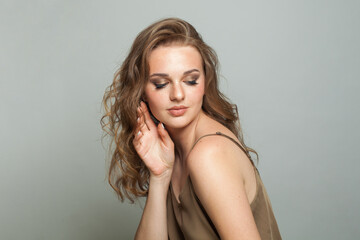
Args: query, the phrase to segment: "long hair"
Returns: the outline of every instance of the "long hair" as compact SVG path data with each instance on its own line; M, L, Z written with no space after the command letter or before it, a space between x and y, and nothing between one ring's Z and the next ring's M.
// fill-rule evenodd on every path
M191 46L197 49L202 57L205 76L205 92L202 109L209 116L225 126L233 132L237 137L246 150L249 157L249 152L258 153L245 145L239 121L237 107L233 104L219 91L218 84L218 59L214 50L205 43L200 35L191 24L183 20L175 18L168 18L154 23L139 33L133 43L129 53L119 69L115 72L113 82L107 89L104 96L103 101L105 112L101 119L101 125L104 131L109 134L112 140L110 147L114 142L116 148L110 150L112 155L109 168L108 177L109 183L116 192L122 201L126 197L133 203L135 198L147 195L149 183L149 172L145 165L137 154L132 142L134 137L137 117L136 110L142 98L148 78L149 68L148 59L151 51L160 46L176 44L179 45Z

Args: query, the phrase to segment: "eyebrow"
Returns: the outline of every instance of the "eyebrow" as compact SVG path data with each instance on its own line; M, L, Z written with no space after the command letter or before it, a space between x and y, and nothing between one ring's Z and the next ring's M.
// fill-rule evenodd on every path
M155 73L151 75L150 76L149 78L156 76L161 77L168 77L169 75L165 73ZM190 70L186 71L182 74L184 75L187 75L193 72L201 72L197 69L192 69Z
M189 74L193 72L201 72L199 70L195 69L191 69L191 70L184 72L183 75L185 75Z

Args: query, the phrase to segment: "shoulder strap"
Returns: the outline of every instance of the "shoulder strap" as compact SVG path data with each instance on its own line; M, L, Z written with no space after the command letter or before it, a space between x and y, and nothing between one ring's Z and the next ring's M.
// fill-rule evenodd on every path
M216 135L225 137L229 139L233 142L246 154L253 165L254 165L254 164L249 153L245 150L243 146L241 145L235 140L231 137L227 135L220 132L216 132L215 134L207 134L200 137L196 140L192 147L190 151L191 152L192 150L199 141L200 140L205 137L209 136L213 136Z

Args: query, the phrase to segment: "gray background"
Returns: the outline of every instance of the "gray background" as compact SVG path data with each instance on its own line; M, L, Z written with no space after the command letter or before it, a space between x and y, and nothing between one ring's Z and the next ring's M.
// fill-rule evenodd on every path
M132 239L142 212L140 206L119 202L105 180L106 166L106 152L101 143L101 130L99 124L102 97L105 89L111 82L114 72L123 59L137 33L152 22L165 17L178 16L192 23L219 55L221 64L222 82L221 88L238 106L245 137L248 144L260 153L259 169L270 196L280 229L284 239L354 239L360 236L359 189L359 140L360 40L360 1L181 1L74 1L67 0L1 1L0 5L0 239Z

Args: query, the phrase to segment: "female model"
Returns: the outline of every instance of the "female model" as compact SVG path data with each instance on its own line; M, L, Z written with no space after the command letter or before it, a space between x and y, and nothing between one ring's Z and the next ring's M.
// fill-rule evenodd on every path
M159 21L151 25L140 33L135 40L129 54L115 76L114 81L104 96L104 100L106 113L102 120L103 126L113 137L116 147L113 153L109 173L109 182L122 200L126 197L132 201L135 197L144 196L148 197L135 239L282 239L267 195L258 172L251 159L249 152L257 153L245 145L240 128L236 106L230 103L218 90L217 69L217 57L213 50L203 42L202 38L190 24L180 19L171 18Z

